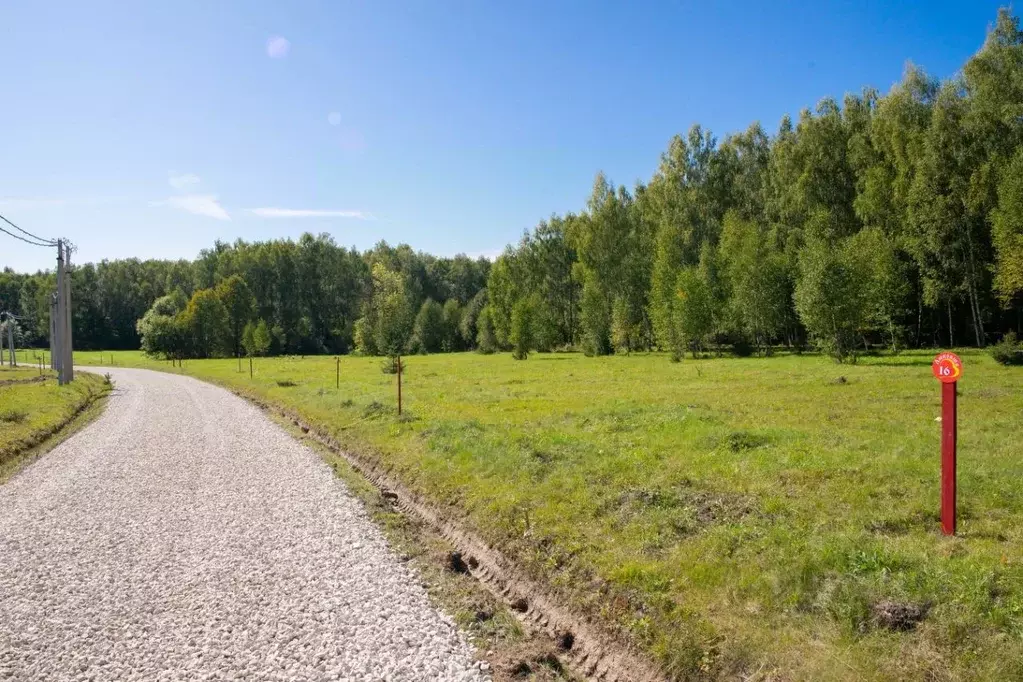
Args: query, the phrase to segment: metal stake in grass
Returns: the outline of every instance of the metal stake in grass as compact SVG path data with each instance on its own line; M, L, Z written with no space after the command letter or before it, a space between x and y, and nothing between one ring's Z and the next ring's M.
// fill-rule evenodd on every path
M338 355L336 358L336 389L339 389L339 382L340 362L340 358Z
M398 400L398 415L400 416L402 412L402 371L401 356L397 355L397 378Z
M955 535L957 523L956 513L957 477L957 383L962 374L963 368L962 361L955 353L943 352L935 357L932 364L932 373L942 384L942 392L941 479L941 527L944 535Z

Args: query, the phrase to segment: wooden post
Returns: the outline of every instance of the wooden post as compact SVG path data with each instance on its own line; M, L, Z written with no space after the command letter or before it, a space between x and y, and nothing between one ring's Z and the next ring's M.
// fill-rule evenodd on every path
M251 355L249 357L249 367L250 379L254 378L253 377L253 361Z
M340 360L339 356L337 357L336 358L336 389L339 389L339 380L340 364Z
M397 376L398 398L398 415L402 415L402 369L401 356L397 355Z

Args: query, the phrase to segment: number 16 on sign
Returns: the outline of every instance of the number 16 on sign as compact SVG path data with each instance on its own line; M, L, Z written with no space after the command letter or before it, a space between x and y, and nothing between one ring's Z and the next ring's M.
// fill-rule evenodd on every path
M941 522L942 532L946 535L954 535L956 531L957 427L957 382L961 376L963 367L962 362L956 354L949 352L944 352L937 355L932 364L933 375L942 383L942 413L941 422L942 426L941 449L942 453L941 476Z

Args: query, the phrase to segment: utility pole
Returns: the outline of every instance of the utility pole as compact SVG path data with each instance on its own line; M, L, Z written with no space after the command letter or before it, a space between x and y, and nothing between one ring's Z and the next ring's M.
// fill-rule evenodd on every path
M70 261L71 245L62 239L57 240L41 237L20 227L0 214L0 221L13 228L14 232L0 225L0 232L31 245L47 248L55 246L58 248L56 274L57 286L51 300L50 329L50 350L51 366L58 371L59 383L63 385L73 380L72 329L70 310L71 297L70 280ZM8 333L13 347L13 326ZM17 361L11 347L12 364ZM13 318L13 314L7 313L8 319Z
M66 381L70 382L74 380L73 354L73 336L71 290L71 249L70 244L65 243L65 275L64 279L65 293L65 322L66 326L65 367L67 377Z
M64 363L63 342L64 329L63 320L64 263L63 250L63 241L58 239L57 246L58 250L56 270L57 288L55 296L55 316L54 321L55 333L54 337L56 369L58 373L58 381L61 386L67 382L63 368Z

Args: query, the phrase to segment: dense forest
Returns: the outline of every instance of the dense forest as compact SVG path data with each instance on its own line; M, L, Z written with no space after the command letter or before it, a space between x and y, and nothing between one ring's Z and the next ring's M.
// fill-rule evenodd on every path
M367 354L512 349L519 358L534 350L580 348L591 355L657 348L673 355L727 347L739 353L814 346L841 360L870 347L986 345L1023 326L1023 37L1017 17L1002 9L979 52L952 78L940 82L913 65L886 96L870 88L784 118L772 136L757 123L720 141L698 125L671 140L652 179L629 190L598 174L584 211L545 219L496 259L440 258L383 243L364 253L339 247L326 235L291 241L218 243L191 262L127 260L80 266L73 272L75 343L80 348L139 348L169 357L359 351ZM53 273L25 275L6 270L0 276L0 307L21 316L26 343L45 343Z

